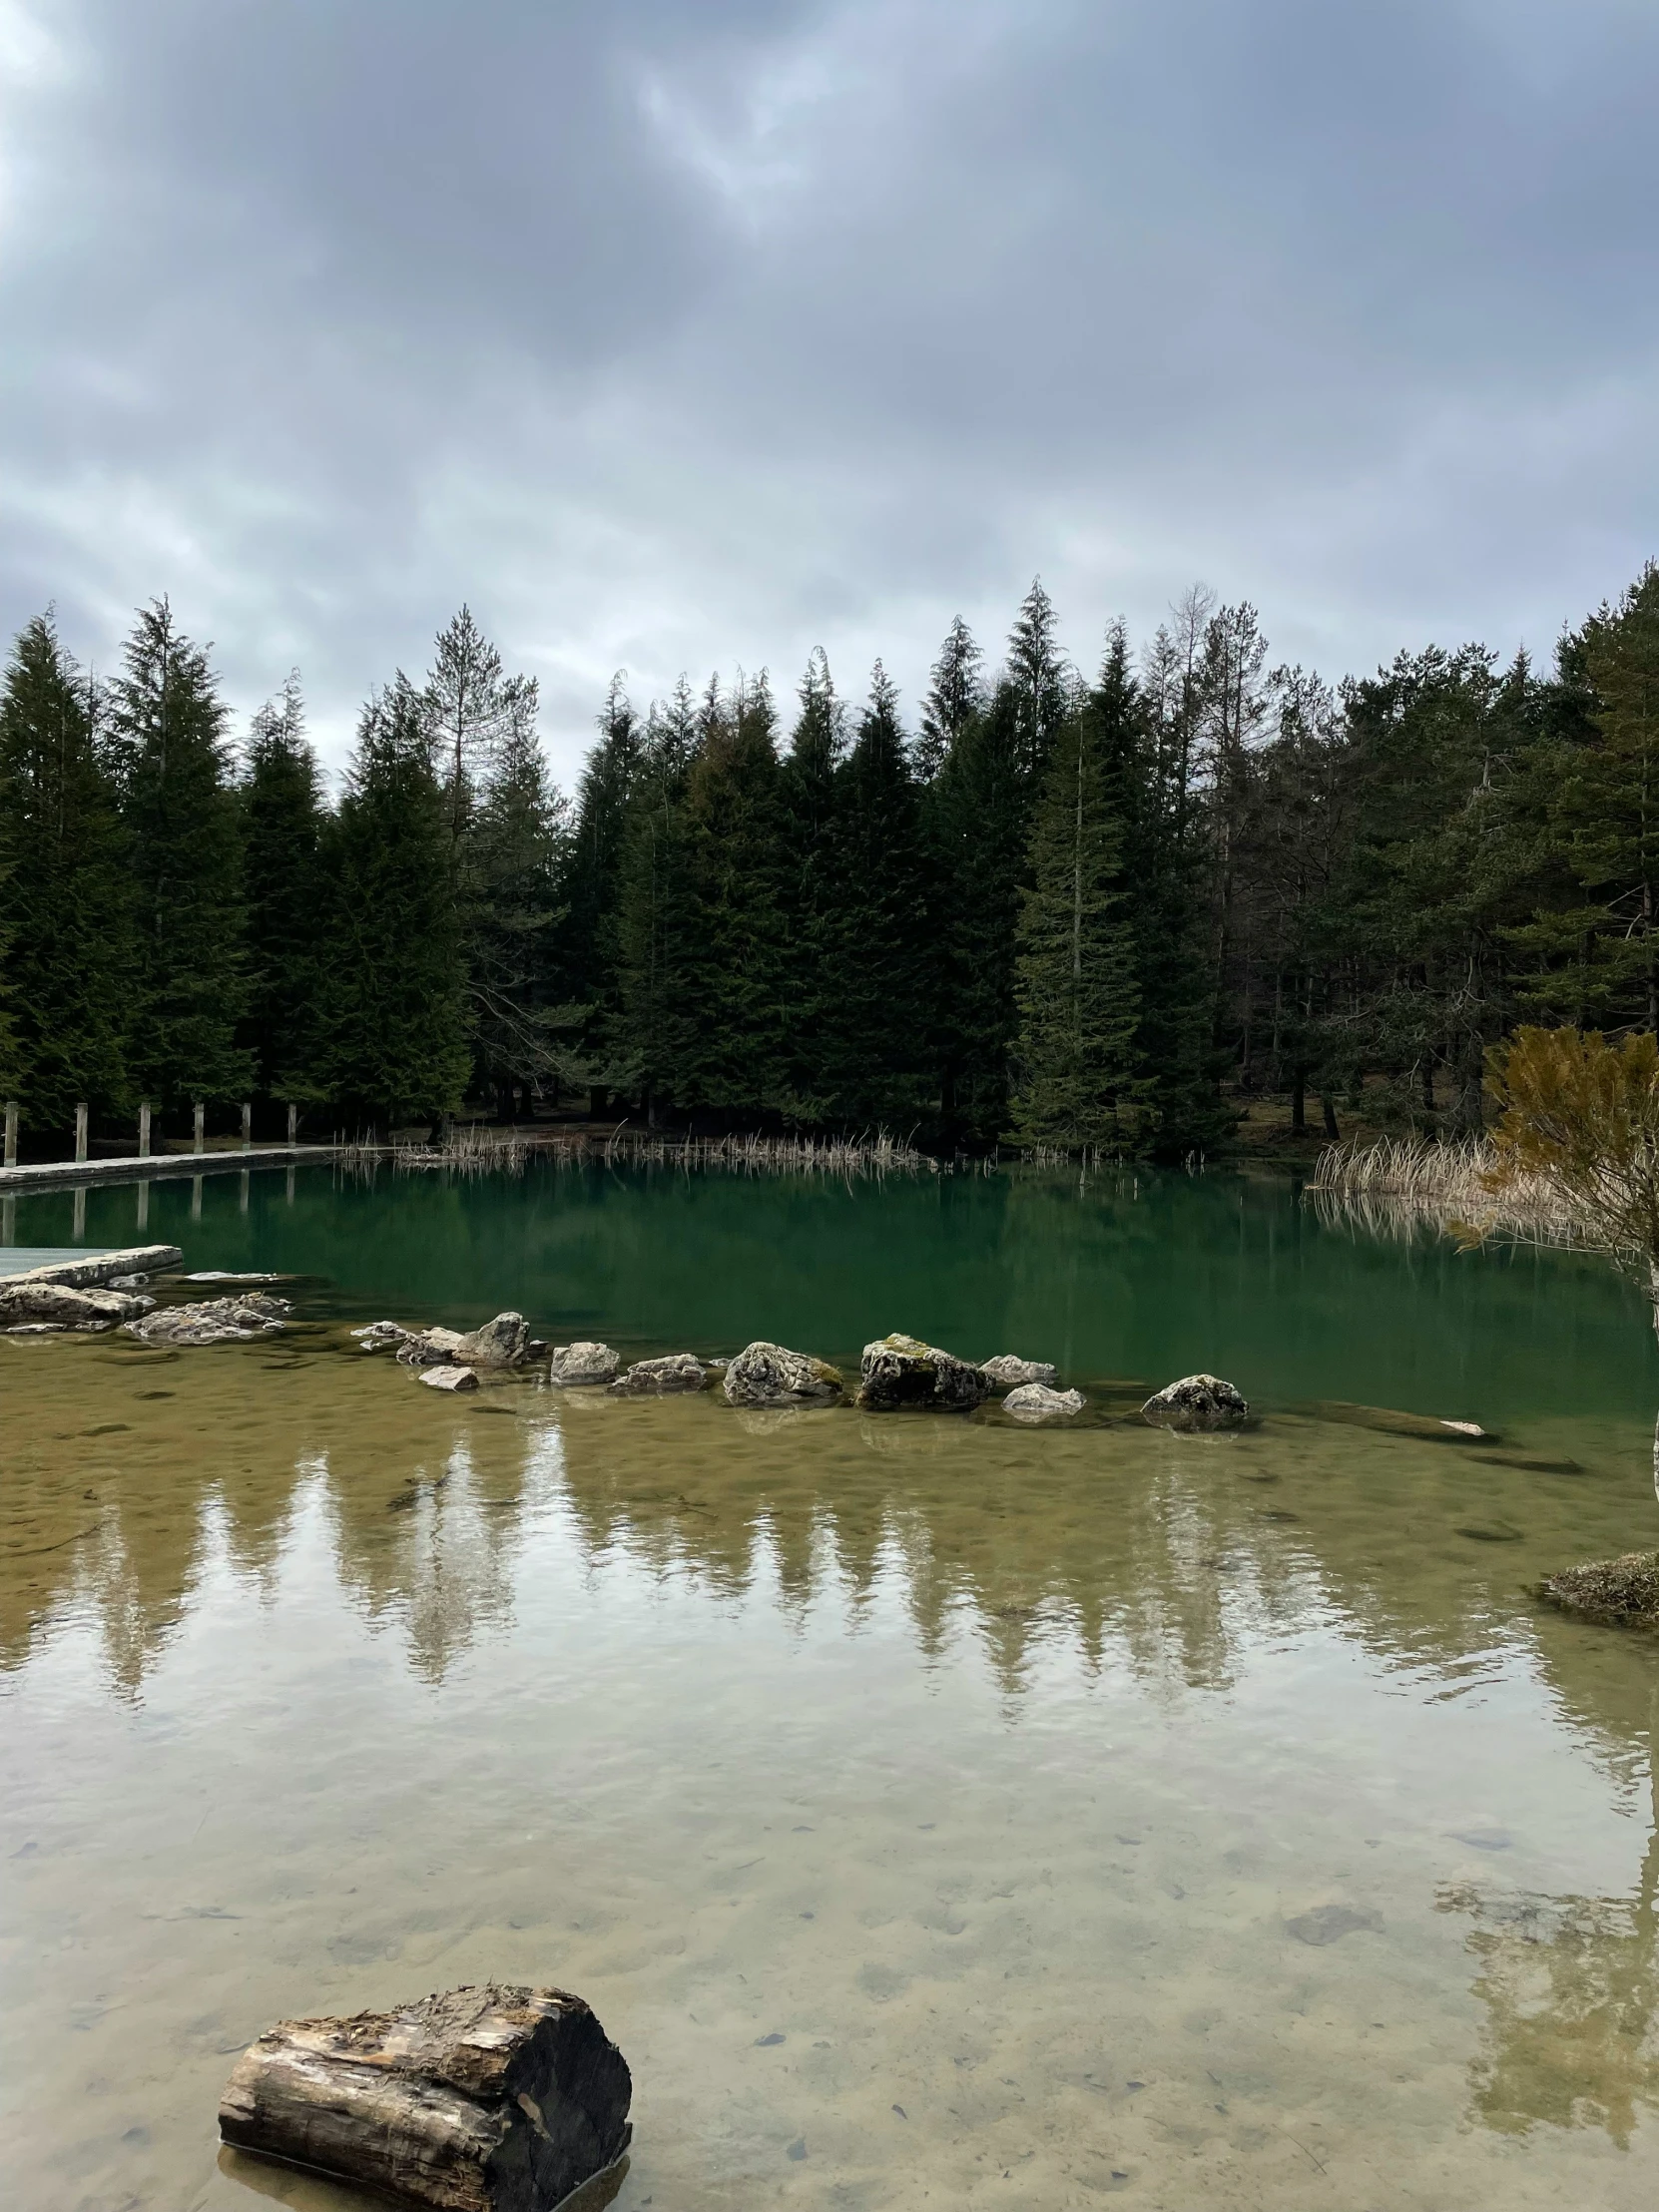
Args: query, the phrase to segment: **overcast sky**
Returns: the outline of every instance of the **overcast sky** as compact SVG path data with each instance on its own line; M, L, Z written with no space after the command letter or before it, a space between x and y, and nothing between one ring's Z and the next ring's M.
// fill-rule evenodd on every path
M549 752L568 780L614 667L642 702L679 672L768 666L786 691L818 643L855 694L879 652L914 707L940 634L959 610L993 648L1038 570L1083 663L1120 610L1142 635L1191 580L1257 603L1276 655L1338 674L1432 640L1541 650L1659 548L1659 5L1642 0L0 0L0 618L8 632L50 601L75 652L108 666L136 603L162 592L215 656L241 720L298 664L324 754L338 761L362 695L399 665L424 670L433 632L465 598L514 665L540 677Z

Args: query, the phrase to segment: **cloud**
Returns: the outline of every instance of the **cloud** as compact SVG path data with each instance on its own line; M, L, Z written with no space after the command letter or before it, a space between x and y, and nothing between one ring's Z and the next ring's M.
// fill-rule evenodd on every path
M1039 568L1085 661L1118 610L1144 631L1194 575L1259 604L1278 651L1340 672L1432 637L1535 646L1627 579L1655 545L1656 184L1647 146L1659 83L1659 17L1618 0L1383 0L1360 10L1316 0L643 0L556 10L534 0L291 0L273 10L203 0L67 0L49 12L0 9L1 619L13 627L51 598L74 645L107 665L136 601L167 590L247 710L299 664L320 732L336 758L368 686L425 659L432 634L463 597L544 692L549 746L568 777L613 666L646 695L688 668L770 665L786 687L820 641L851 691L879 652L913 699L944 625L958 608L994 642Z

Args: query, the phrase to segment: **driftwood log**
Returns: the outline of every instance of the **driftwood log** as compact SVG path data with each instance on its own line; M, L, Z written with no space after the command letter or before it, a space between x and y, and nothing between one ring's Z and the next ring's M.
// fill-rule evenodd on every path
M626 2062L583 1999L558 1989L494 1985L458 1988L383 2012L279 2022L251 2045L232 2073L219 2108L222 2137L233 2146L373 2188L407 2205L451 2212L546 2212L620 2157L628 2142L631 2077Z

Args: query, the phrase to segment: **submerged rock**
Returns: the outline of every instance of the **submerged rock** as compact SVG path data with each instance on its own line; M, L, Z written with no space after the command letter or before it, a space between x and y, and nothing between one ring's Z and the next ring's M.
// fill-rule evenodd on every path
M841 1398L844 1382L838 1371L821 1360L766 1342L754 1342L725 1367L723 1385L728 1401L737 1406L756 1408L830 1404Z
M1011 1355L1002 1355L981 1364L983 1372L997 1387L1006 1388L1034 1384L1053 1386L1057 1382L1057 1369L1051 1364L1031 1361Z
M456 1358L456 1351L463 1341L463 1333L439 1327L406 1332L398 1346L395 1357L400 1364L423 1368L448 1362Z
M403 1326L388 1320L383 1320L348 1332L364 1352L373 1353L394 1345L400 1346L407 1341L412 1333Z
M420 1373L418 1381L427 1386L446 1391L477 1390L480 1386L478 1376L471 1367L446 1365L432 1368Z
M655 1394L700 1390L706 1385L707 1376L702 1363L689 1353L637 1362L608 1386L613 1394Z
M595 1387L610 1384L622 1370L620 1356L609 1346L597 1342L580 1341L567 1346L554 1346L549 1363L549 1382L555 1386L567 1388Z
M1141 1409L1147 1421L1182 1431L1213 1431L1241 1425L1249 1416L1249 1403L1233 1383L1206 1374L1198 1374L1175 1382L1146 1400Z
M131 1322L152 1310L156 1301L144 1295L97 1288L79 1288L36 1277L22 1277L0 1282L0 1323L25 1324L53 1323L69 1328L108 1327L120 1322Z
M880 1412L911 1408L959 1410L979 1405L994 1386L983 1369L901 1333L865 1346L856 1402L864 1410Z
M142 1319L126 1322L127 1333L151 1344L202 1346L226 1342L257 1340L285 1327L289 1302L256 1293L156 1310Z
M10 1280L14 1282L53 1283L76 1288L115 1287L119 1278L156 1273L179 1266L183 1257L181 1249L170 1245L148 1245L52 1262Z
M1082 1410L1086 1402L1081 1392L1074 1389L1059 1391L1041 1383L1026 1383L1012 1390L1002 1400L1003 1410L1021 1420L1034 1421L1074 1415Z
M1536 1587L1536 1594L1563 1610L1602 1624L1659 1631L1659 1552L1636 1552L1608 1560L1582 1563L1545 1578Z

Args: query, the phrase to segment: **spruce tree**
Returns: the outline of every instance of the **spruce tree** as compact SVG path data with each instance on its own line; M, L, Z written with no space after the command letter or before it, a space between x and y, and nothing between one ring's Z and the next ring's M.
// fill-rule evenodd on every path
M555 934L562 918L561 887L569 807L551 780L535 727L536 688L532 681L519 689L508 724L497 734L469 830L467 978L479 1087L511 1114L516 1091L538 1092L547 1079L570 1074L564 1010L554 1002Z
M1027 863L1029 875L1018 930L1018 1086L1011 1104L1014 1132L1025 1142L1134 1151L1143 1135L1145 1086L1139 1078L1137 1048L1140 1001L1137 946L1124 864L1129 825L1121 791L1122 769L1110 716L1096 713L1090 702L1068 716L1057 733L1035 813Z
M686 811L692 914L685 975L699 1017L675 1080L680 1103L751 1113L778 1106L788 1093L788 1012L784 992L783 809L775 707L765 673L751 682L740 677L729 703L711 683L701 719L699 750L688 780Z
M299 1097L308 1091L324 898L319 856L323 810L316 760L304 732L303 705L296 671L289 678L278 700L267 704L253 720L242 792L245 896L247 913L248 997L243 1038L255 1054L257 1093L266 1098Z
M441 1118L459 1107L470 1064L463 996L464 976L452 883L449 811L432 760L429 726L418 694L402 674L364 709L348 781L324 841L323 861L331 898L317 1002L316 1068L319 1090L356 1126Z
M595 1026L616 1007L619 880L629 797L641 747L638 720L627 694L623 671L613 676L598 723L601 738L589 754L576 793L574 819L567 853L563 903L566 909L561 934L562 991L568 999L586 1001L594 1008Z
M1015 939L1024 880L1028 783L1022 762L1019 704L1012 686L1000 682L982 712L969 716L927 795L926 822L930 856L935 982L929 1001L929 1035L935 1061L943 1143L993 1143L1006 1127L1009 1061L1018 1021L1014 992Z
M645 725L629 798L618 890L619 1012L605 1072L612 1086L638 1095L653 1126L661 1105L671 1102L683 1079L700 1014L687 983L694 923L687 794L688 775L697 744L697 712L689 685L683 675L667 708L654 704Z
M1057 617L1039 577L1032 582L1009 636L1004 681L1009 692L1014 713L1019 764L1032 789L1045 770L1056 739L1071 705L1074 689L1072 673L1058 642Z
M194 1099L246 1099L253 1082L253 1055L236 1044L236 1027L246 999L240 809L230 773L226 711L204 652L180 633L165 598L140 612L123 654L124 673L113 687L137 935L138 975L128 1058L139 1091L170 1110Z
M19 1096L26 1126L39 1130L66 1130L80 1100L105 1113L129 1103L124 1045L133 969L129 881L113 777L99 726L99 702L45 616L31 621L15 640L0 697L0 954L7 992L0 1002L0 1048L8 1091Z
M878 660L854 743L835 777L833 863L835 889L832 994L823 1019L828 1044L826 1082L830 1110L841 1122L908 1128L930 1100L925 1072L924 979L929 953L920 812L897 710L897 693Z
M830 1112L830 1025L841 980L835 970L842 882L836 857L837 772L845 751L844 716L822 648L812 655L798 692L800 708L782 774L782 828L781 880L787 920L784 989L789 1035L787 1086L791 1108L796 1117L813 1122Z
M983 707L982 653L960 615L954 618L932 668L929 689L923 704L920 733L911 751L917 777L923 785L932 784L972 719Z

